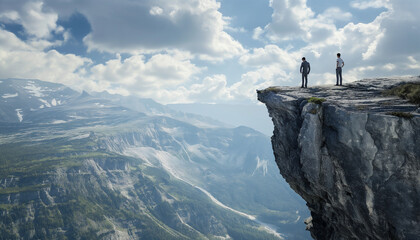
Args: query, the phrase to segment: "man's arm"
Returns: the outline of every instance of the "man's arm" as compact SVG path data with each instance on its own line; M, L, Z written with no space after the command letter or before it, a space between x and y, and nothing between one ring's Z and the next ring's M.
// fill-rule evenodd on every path
M336 70L338 68L339 62L337 58L336 65Z
M307 74L309 74L311 69L310 64L308 61L308 70Z
M344 67L344 61L342 61L342 67Z
M303 62L300 67L300 73L304 72L303 71L302 68L303 70Z

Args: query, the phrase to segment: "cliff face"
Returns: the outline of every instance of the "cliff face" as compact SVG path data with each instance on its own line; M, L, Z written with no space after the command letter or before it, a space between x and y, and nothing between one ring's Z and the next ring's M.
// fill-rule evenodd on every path
M293 88L271 88L258 91L258 99L266 105L274 124L274 134L272 138L272 145L276 161L282 175L294 190L302 196L311 212L311 218L307 219L307 227L314 239L420 239L420 108L398 97L384 96L383 91L404 82L419 82L420 78L362 80L342 87L316 87L307 89ZM404 117L393 116L403 112ZM322 98L308 101L310 97Z

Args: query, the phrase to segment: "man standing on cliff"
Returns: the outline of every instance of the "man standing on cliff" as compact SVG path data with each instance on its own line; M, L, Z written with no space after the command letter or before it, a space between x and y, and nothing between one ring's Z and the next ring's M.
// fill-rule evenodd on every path
M337 53L336 70L336 76L337 80L336 85L337 87L338 85L342 86L342 69L344 66L344 62L341 58L341 54L339 53Z
M300 72L302 75L302 84L301 88L307 88L308 75L310 72L310 66L309 62L307 62L305 57L302 58L302 63L300 67Z

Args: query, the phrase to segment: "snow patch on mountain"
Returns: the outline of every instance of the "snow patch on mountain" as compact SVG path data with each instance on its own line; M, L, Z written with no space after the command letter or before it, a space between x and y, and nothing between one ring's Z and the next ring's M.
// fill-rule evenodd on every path
M17 93L13 94L4 94L3 93L2 98L4 98L4 99L17 97L19 94Z
M51 106L51 104L47 101L43 99L40 98L39 101L42 101L40 102L44 103L45 106L50 108Z
M216 204L221 207L229 210L247 218L251 220L256 220L256 217L252 215L247 214L234 209L227 206L222 203L217 199L210 193L206 190L198 186L192 185L196 188L200 190L205 194Z
M301 218L301 216L299 214L297 218L294 222L295 223L297 223Z
M80 120L87 119L87 117L84 117L75 115L71 115L68 117L75 119L76 120Z
M51 105L53 106L57 106L57 102L55 98L53 100L52 98Z
M123 155L128 156L139 158L145 162L147 166L153 166L156 164L152 164L158 162L154 161L153 162L150 160L154 160L154 155L153 157L154 151L154 149L150 147L130 147L132 148L128 148L123 151Z
M59 120L55 120L50 123L52 124L61 124L66 123L69 121Z
M143 160L148 164L152 166L160 165L169 173L173 176L178 179L186 179L187 177L189 182L191 181L196 182L192 178L188 178L188 177L188 175L185 171L187 168L191 173L192 169L189 165L189 169L185 162L173 155L168 152L155 149L151 147L129 147L122 153L127 156L137 157Z
M165 127L161 126L161 128L160 126L161 130L173 136L178 133L179 133L179 129L177 128L173 128Z
M200 158L204 159L206 157L202 151L201 152L201 148L204 147L200 144L196 144L192 145L187 145L187 150L191 153Z
M95 105L102 108L106 106L105 105L98 103L94 103Z
M22 111L21 109L15 109L17 116L20 122L24 121L23 120L23 116Z
M186 145L187 151L199 158L204 159L217 159L221 161L219 162L223 162L226 158L218 149L204 146L201 144L196 144L192 145Z
M256 168L253 173L252 175L254 175L257 170L260 169L262 170L264 176L265 176L268 170L268 160L261 160L258 155L256 158L257 164Z
M200 187L187 182L182 179L179 179L189 184L198 189L208 196L215 204L221 207L231 211L237 214L247 218L259 224L263 227L263 229L269 233L274 235L280 239L284 239L283 234L282 234L278 232L276 227L272 225L263 222L259 220L254 216L234 209L224 204L217 199L210 193L206 190Z
M77 140L87 138L91 135L88 133L84 134L78 135L76 136L69 139L71 140Z
M41 87L35 85L35 82L31 81L29 81L27 85L23 88L25 89L29 92L28 93L35 97L42 97L44 96L43 91Z

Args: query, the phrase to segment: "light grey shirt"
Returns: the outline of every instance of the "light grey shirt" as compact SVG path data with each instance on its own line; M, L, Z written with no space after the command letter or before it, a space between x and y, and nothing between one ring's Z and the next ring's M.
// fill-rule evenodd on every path
M302 74L309 74L310 72L310 66L309 62L305 61L304 60L301 64L300 71Z
M337 63L336 67L338 68L338 67L342 68L344 66L344 62L341 58L337 58Z

